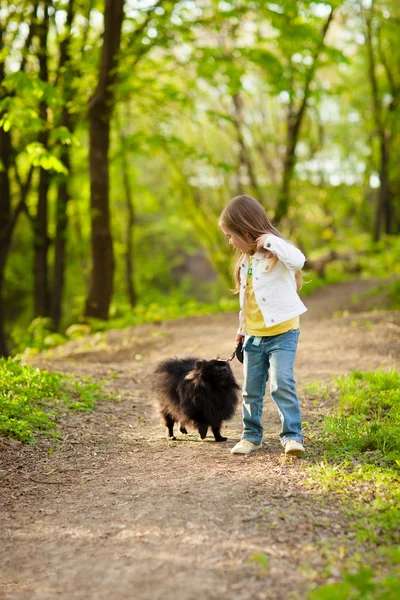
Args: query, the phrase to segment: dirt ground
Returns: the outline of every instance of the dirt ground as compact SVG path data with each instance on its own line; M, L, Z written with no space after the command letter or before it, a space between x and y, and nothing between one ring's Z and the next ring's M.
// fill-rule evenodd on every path
M308 464L320 459L318 445L310 434L331 407L329 399L318 403L303 389L308 382L332 383L334 376L358 370L400 367L400 313L393 311L372 311L376 297L352 305L351 297L373 287L377 282L359 281L321 289L305 301L310 311L301 318L301 332L296 363L296 376L304 419L312 428L306 430L307 457L302 460L285 460L278 441L279 422L275 407L267 395L264 412L265 440L263 449L248 456L232 456L229 451L241 434L240 412L223 428L229 442L216 444L210 436L202 443L194 431L173 441L167 441L150 392L153 369L158 361L170 355L229 356L237 328L237 314L221 314L137 327L96 336L58 348L47 358L44 354L30 361L37 366L78 376L92 374L117 401L100 403L93 413L68 414L59 425L63 436L59 444L43 439L34 447L7 440L0 441L0 598L6 600L159 600L180 600L229 598L236 600L306 598L308 590L322 581L330 547L339 539L345 539L345 554L354 550L354 535L337 497L326 496L306 484ZM340 564L330 564L328 576L332 581L340 576ZM250 557L259 552L268 557L267 569ZM242 380L240 364L236 360L233 367L238 380Z

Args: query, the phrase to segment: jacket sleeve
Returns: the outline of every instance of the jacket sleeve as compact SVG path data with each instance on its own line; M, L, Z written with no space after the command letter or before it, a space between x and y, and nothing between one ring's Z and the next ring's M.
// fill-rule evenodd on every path
M264 244L264 248L277 256L290 270L299 271L304 265L306 258L300 250L290 243L272 234L268 234L265 239Z
M237 331L237 335L245 335L245 333L242 327L242 321L243 313L243 309L241 309L239 313L239 327Z

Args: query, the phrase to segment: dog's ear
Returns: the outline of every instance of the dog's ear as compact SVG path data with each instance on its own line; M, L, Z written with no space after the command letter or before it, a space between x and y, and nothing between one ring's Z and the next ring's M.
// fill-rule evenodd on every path
M197 371L193 370L186 375L184 379L187 381L190 381L195 379L196 377L196 372Z
M201 386L205 387L204 381L203 381L201 372L198 371L200 370L195 369L191 371L184 377L185 381L192 381L195 387Z

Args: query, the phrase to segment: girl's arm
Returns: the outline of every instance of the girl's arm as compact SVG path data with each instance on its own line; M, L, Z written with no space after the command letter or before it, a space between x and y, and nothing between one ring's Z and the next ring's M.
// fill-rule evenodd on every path
M239 336L244 338L244 335L245 333L242 328L242 319L243 311L242 308L239 312L239 326L236 337L236 343L240 343L238 342L238 338Z
M290 269L298 272L304 265L306 258L302 252L297 248L295 246L279 237L272 234L264 234L257 239L257 249L260 250L263 248L275 255Z

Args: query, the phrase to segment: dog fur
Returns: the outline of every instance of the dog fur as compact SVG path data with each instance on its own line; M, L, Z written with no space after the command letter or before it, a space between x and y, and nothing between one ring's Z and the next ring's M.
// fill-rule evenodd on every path
M201 439L205 439L209 427L211 427L216 442L220 442L228 440L220 434L222 422L231 418L235 411L238 400L237 392L240 388L235 379L230 366L228 362L217 360L203 360L193 357L168 359L160 363L155 371L154 387L157 394L162 417L168 430L169 439L175 439L173 432L174 423L179 422L181 433L187 433L186 425L193 424L199 432Z

